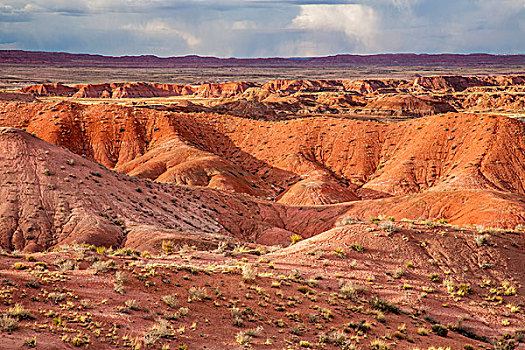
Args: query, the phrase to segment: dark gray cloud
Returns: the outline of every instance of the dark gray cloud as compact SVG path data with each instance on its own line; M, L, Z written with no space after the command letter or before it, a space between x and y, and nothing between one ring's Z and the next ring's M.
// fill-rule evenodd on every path
M0 48L17 48L31 50L83 52L118 55L135 54L154 54L162 56L191 54L246 57L261 56L308 56L344 53L411 52L472 52L525 53L525 0L354 0L225 0L221 1L197 0L0 0Z

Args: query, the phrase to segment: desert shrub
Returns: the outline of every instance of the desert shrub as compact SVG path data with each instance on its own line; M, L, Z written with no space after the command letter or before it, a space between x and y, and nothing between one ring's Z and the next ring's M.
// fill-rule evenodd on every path
M80 305L85 309L89 309L93 308L93 305L91 300L89 299L81 299L80 301Z
M439 336L444 337L446 337L448 333L448 328L440 324L436 324L432 325L432 332L433 332Z
M30 348L34 348L38 345L37 344L36 336L32 337L34 338L29 338L25 339L24 344L26 346Z
M346 325L345 329L348 328L354 329L357 332L361 332L365 333L369 331L372 327L372 324L371 324L365 320L361 320L357 322L351 322Z
M319 319L319 315L317 314L310 314L308 317L308 322L313 323L318 323Z
M476 245L480 246L485 245L490 245L490 235L488 234L475 234L474 237Z
M127 277L126 273L121 271L117 271L115 274L115 282L121 284L125 284L127 281Z
M357 243L355 243L350 246L351 249L357 252L362 253L365 251L365 247L364 247Z
M342 248L336 248L334 251L335 255L339 258L343 258L342 259L346 258L346 254Z
M310 294L312 291L309 287L305 286L300 286L296 289L303 294Z
M248 263L242 266L242 277L244 281L246 281L250 282L255 280L257 276L257 268L254 264Z
M512 339L505 339L505 337L504 337L495 342L494 346L494 350L513 350L517 348L518 346L518 344Z
M223 253L227 250L228 246L228 244L226 242L222 241L221 240L218 244L217 248L213 251L216 253Z
M297 234L295 234L290 237L291 240L291 244L289 245L293 245L295 244L303 239L303 237Z
M81 333L78 334L70 340L71 344L75 346L76 347L80 347L82 346L90 343L90 339L89 336ZM66 340L68 338L63 338L63 340Z
M65 299L65 294L63 293L56 292L52 292L47 295L47 298L56 304Z
M126 291L124 285L127 281L127 276L124 272L118 271L115 273L114 290L114 291L120 294L124 294Z
M136 311L140 310L139 302L137 300L133 299L130 299L126 301L125 304L130 310L134 310Z
M109 271L111 269L115 268L116 264L113 260L108 260L104 261L100 260L95 262L90 266L95 270L96 274L101 273L105 273Z
M428 330L426 328L422 327L421 327L417 329L417 334L421 336L428 336Z
M171 320L177 320L185 316L189 313L189 308L185 307L180 307L177 312L170 314L165 315L166 319Z
M393 233L399 231L399 229L393 222L389 221L384 221L386 222L381 222L378 227L388 233Z
M302 276L300 271L297 269L292 269L291 273L288 278L295 281L299 281L303 280L303 276Z
M233 256L238 255L249 253L253 252L251 251L253 250L248 247L247 247L244 245L236 245L232 251L231 252L231 253Z
M298 336L302 335L303 331L303 328L300 326L292 326L290 329L290 333L294 335Z
M170 254L174 252L174 245L172 241L168 240L163 240L162 243L162 252L166 254Z
M368 221L374 224L377 224L382 220L378 217L371 217L367 219L369 220Z
M19 326L17 319L13 317L7 315L3 315L0 319L0 327L3 331L7 331L9 332L17 329Z
M517 291L515 286L514 286L508 281L503 281L500 287L491 288L490 291L491 294L501 295L510 296L516 295Z
M393 304L378 297L373 297L369 302L372 308L385 312L391 312L389 313L399 314L400 312L399 308L398 306Z
M450 294L453 294L455 292L456 288L456 286L453 280L449 278L448 278L443 281L443 285L447 290Z
M461 283L458 285L458 289L456 293L456 294L460 296L464 296L470 294L472 294L472 291L470 283Z
M439 283L441 281L441 277L436 273L431 273L429 276L429 278L432 282L437 283Z
M169 328L169 324L166 320L160 319L156 323L149 328L146 333L143 337L144 343L146 346L150 346L156 343L159 339L168 337L173 334Z
M336 225L337 227L349 225L361 222L357 217L351 216L344 216Z
M378 338L370 343L370 349L373 350L389 350L390 348L389 344L388 344Z
M250 344L252 338L253 337L249 335L244 331L240 331L236 334L235 338L236 342L241 345L246 346Z
M17 270L24 270L28 268L29 267L25 264L21 262L17 262L12 265L12 269Z
M198 301L202 301L208 297L206 289L203 287L198 287L200 288L195 287L191 287L188 292L189 292L188 302Z
M406 271L402 268L397 268L396 270L392 272L388 272L388 274L392 276L392 277L396 279L400 279L402 277L406 275Z
M64 261L58 264L59 271L63 273L74 269L76 268L76 264L73 261L69 260L64 260Z
M523 224L519 224L515 226L514 230L519 231L525 231L525 225Z
M319 311L320 316L325 320L327 321L331 320L334 316L331 310L330 309L322 308Z
M312 346L308 341L301 340L299 343L300 347L309 348L313 347Z
M265 329L261 326L258 326L258 327L250 329L246 331L246 334L252 337L259 337L264 330Z
M239 327L243 325L244 323L244 321L242 317L242 313L240 309L238 308L232 308L231 311L230 310L233 319L233 323L234 325Z
M168 295L165 295L161 297L161 300L167 305L171 308L173 308L177 307L178 303L177 294L172 294Z
M21 304L17 303L14 306L8 309L8 316L10 316L17 319L18 320L30 319L34 318L29 310L25 309Z
M342 331L337 331L333 332L322 335L319 336L319 342L322 343L335 344L333 345L343 346L347 340L347 335Z
M341 286L340 291L343 296L348 299L353 299L357 298L359 294L364 293L367 289L363 286L357 285L350 281L348 281Z

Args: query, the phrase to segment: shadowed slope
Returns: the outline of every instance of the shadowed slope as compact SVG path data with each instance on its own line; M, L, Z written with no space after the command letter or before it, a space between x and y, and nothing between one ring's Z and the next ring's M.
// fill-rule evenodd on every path
M114 172L79 156L38 139L21 130L9 128L0 128L0 197L6 199L0 205L1 228L0 232L1 246L5 249L37 251L56 245L74 242L117 247L143 245L146 238L153 245L164 239L180 240L182 236L197 241L205 239L212 240L218 234L249 241L263 240L281 243L288 242L290 236L298 232L310 237L329 228L345 209L338 207L314 208L296 208L255 201L241 196L207 189L176 186L149 182ZM326 216L326 220L318 221L318 215Z

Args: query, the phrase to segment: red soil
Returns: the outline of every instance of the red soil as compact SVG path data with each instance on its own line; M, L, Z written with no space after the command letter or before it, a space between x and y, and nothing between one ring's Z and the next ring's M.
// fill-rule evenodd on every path
M521 122L505 117L468 114L448 114L389 124L321 117L269 122L211 114L184 114L126 107L67 103L51 104L24 104L15 109L9 103L3 105L0 123L7 126L22 126L47 141L69 149L119 171L153 180L193 186L206 186L264 198L278 196L299 180L301 176L324 172L331 187L351 184L351 189L363 198L377 198L385 196L411 194L429 190L434 198L447 197L446 190L481 190L506 192L517 196L517 206L509 220L509 213L496 209L491 217L484 217L483 224L491 220L498 225L507 221L509 227L521 221L523 206L519 199L525 194L524 138L525 128ZM439 213L439 217L459 223L478 223L479 215L467 210L461 219L450 211L432 210L426 213ZM301 200L284 199L287 203L316 204L351 200L351 196L333 197L325 201L319 194L308 194ZM377 214L384 208L378 204ZM306 187L298 185L291 191Z
M68 245L62 252L35 253L21 265L17 254L0 253L2 313L15 303L22 303L36 320L18 319L23 327L2 337L5 345L13 349L33 335L44 348L70 347L74 333L89 336L91 348L117 348L131 345L130 337L139 337L139 344L157 316L167 320L169 335L154 343L212 349L236 348L235 333L262 325L261 335L250 338L254 348L282 347L336 349L337 342L319 339L341 329L351 344L365 347L378 338L397 349L446 345L458 350L468 343L487 347L521 340L515 332L523 323L521 287L525 280L522 269L525 215L525 126L521 120L484 113L466 113L464 107L481 110L493 106L519 113L523 80L519 77L430 77L413 82L394 80L331 81L327 80L272 81L263 86L240 82L191 86L136 83L86 85L73 88L57 85L27 88L35 94L74 94L76 98L189 96L177 105L147 107L59 102L20 101L14 94L0 104L0 247L6 251L39 252ZM110 259L130 277L122 296L114 286L115 279L91 266L93 262ZM180 305L191 309L188 317L172 317L159 297L177 292ZM248 262L258 264L260 273L253 282L244 280L238 267ZM201 302L187 301L191 285L208 288L210 298ZM421 118L388 123L361 119L371 114ZM235 306L244 310L242 325L232 323L231 312ZM90 312L77 301L86 297L95 301L96 312ZM122 309L128 298L141 301L140 310ZM439 337L433 323L441 323L449 328L447 337ZM46 296L52 292L66 293L63 301L54 303ZM152 259L133 250L170 253ZM74 262L79 269L59 271L65 259ZM94 246L125 248L107 254ZM339 286L352 282L346 296ZM374 306L374 296L389 303ZM252 254L266 254L259 262ZM263 247L256 244L285 246Z

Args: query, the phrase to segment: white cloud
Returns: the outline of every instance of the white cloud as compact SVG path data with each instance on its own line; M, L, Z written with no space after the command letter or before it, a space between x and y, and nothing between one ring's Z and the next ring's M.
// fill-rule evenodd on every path
M21 49L81 52L121 55L128 54L155 54L163 56L191 54L246 57L255 56L307 56L343 53L412 52L470 52L523 53L525 49L525 0L220 0L0 0L0 43Z
M232 30L254 30L258 29L258 27L256 23L252 21L234 21L231 26Z
M349 38L357 41L365 47L373 47L374 38L376 33L377 23L377 18L374 10L370 7L359 4L341 4L335 5L318 4L314 5L301 5L299 14L292 21L291 28L296 29L316 31L329 31L342 32Z
M420 0L390 0L394 5L396 7L400 9L406 10L410 10L414 5L420 2Z
M127 24L122 26L121 29L132 31L137 33L140 35L148 36L156 38L162 37L166 37L177 36L184 40L189 47L194 47L200 44L201 40L190 33L185 31L173 28L160 19L156 19L148 21L144 24Z

